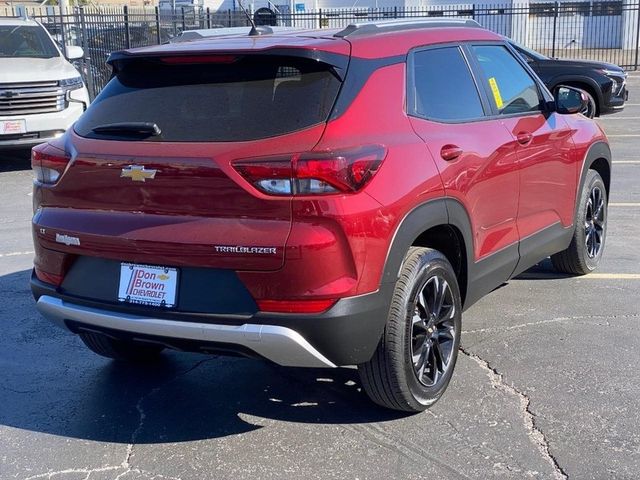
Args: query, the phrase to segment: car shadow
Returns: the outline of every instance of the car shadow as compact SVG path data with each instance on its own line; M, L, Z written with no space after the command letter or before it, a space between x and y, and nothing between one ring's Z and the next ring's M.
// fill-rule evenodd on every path
M4 332L0 339L0 370L2 374L0 385L0 425L74 438L106 442L147 444L217 438L247 432L265 427L275 421L322 424L352 424L395 420L407 415L376 407L361 391L356 369L305 369L287 368L256 360L173 352L164 353L159 362L151 364L125 364L102 358L88 351L78 338L50 324L37 313L28 288L29 270L0 276L0 291L5 292L7 306L0 311L0 322Z
M12 149L4 150L0 149L0 173L5 172L28 170L31 168L30 155L31 149Z
M556 271L549 257L524 272L513 278L512 280L544 280L557 279L572 278L572 275L567 274Z

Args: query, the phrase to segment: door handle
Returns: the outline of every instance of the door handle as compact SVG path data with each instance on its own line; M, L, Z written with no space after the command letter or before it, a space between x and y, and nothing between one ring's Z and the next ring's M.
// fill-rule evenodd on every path
M526 132L521 132L516 135L516 139L519 144L523 145L527 145L532 141L533 137L532 133Z
M442 158L447 161L452 161L459 157L463 152L461 148L456 145L448 144L442 147L440 153Z

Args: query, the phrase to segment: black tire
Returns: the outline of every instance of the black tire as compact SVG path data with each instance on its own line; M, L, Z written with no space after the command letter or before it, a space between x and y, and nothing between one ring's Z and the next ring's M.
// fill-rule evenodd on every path
M551 259L555 269L560 272L575 275L585 275L596 269L601 259L605 245L607 225L607 192L601 176L594 170L589 170L579 198L579 206L576 218L576 225L570 245L567 249L551 256ZM597 203L594 210L591 205Z
M86 346L96 354L119 361L136 362L146 362L158 359L164 347L157 345L144 344L136 342L116 339L99 333L87 332L79 333L80 338Z
M448 385L454 369L459 347L461 326L461 298L456 277L451 265L445 256L437 250L412 247L406 255L399 279L396 284L386 325L378 347L371 360L357 366L364 390L375 403L384 407L401 411L416 412L422 411L432 405L441 397ZM435 300L430 306L429 301L436 298L418 298L422 291L430 296L441 289L443 294L439 309ZM435 369L427 365L431 359ZM445 356L449 360L444 364ZM419 365L424 356L424 363Z

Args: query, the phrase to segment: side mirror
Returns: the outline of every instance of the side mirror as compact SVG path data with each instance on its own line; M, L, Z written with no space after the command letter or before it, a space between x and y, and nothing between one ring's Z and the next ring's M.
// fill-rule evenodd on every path
M82 48L78 46L73 46L67 45L66 48L66 57L70 60L75 60L82 59L84 56L84 52Z
M575 114L584 111L588 105L588 99L582 90L576 88L565 86L560 86L555 89L554 95L555 99L555 110L561 114Z

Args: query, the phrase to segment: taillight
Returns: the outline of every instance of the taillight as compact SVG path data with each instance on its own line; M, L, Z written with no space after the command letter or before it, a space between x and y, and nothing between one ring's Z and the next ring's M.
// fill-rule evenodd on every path
M353 193L362 189L375 175L386 155L386 149L379 144L332 152L310 152L258 159L244 160L234 163L234 168L257 189L269 195L310 195L344 193Z
M257 300L257 304L260 311L264 312L279 313L304 313L308 314L315 313L321 313L327 310L334 305L338 301L335 299L312 299L308 300Z
M31 164L34 175L37 181L46 184L52 184L58 181L70 161L70 156L65 152L49 144L45 143L32 148Z

